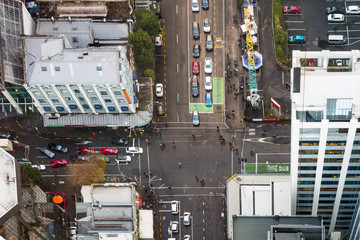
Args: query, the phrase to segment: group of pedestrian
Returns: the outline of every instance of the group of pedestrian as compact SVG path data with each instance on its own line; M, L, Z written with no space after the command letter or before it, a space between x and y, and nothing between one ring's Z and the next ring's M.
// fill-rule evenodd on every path
M205 183L204 178L201 180L200 181L201 186L205 186Z
M243 162L247 162L247 158L243 157L242 158L238 158L239 163Z
M221 144L225 143L225 140L223 136L219 134L219 140Z
M165 143L163 142L160 143L160 148L163 150L165 147Z

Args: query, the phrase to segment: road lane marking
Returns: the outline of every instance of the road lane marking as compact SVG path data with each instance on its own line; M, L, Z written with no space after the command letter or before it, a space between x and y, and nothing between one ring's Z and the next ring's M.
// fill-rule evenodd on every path
M285 23L304 23L304 21L285 21Z
M287 29L287 31L305 31L307 29Z
M179 73L179 64L177 64L177 73Z
M178 45L178 34L176 34L176 42Z
M176 14L178 14L178 5L176 3Z

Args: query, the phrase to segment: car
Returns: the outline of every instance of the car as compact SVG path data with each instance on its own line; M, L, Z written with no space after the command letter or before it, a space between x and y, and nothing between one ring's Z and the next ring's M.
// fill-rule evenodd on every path
M184 212L184 222L183 222L185 226L189 226L191 223L191 217L189 216L191 216L189 212Z
M143 149L140 147L127 147L126 149L126 153L135 154L141 154L143 153Z
M336 14L336 13L340 14L344 14L344 10L343 8L331 7L327 7L326 9L326 13L329 14Z
M296 36L290 36L289 39L289 43L292 44L304 44L306 39L304 36L298 35L294 35Z
M192 80L191 87L192 95L193 97L197 97L199 94L199 88L198 79L196 75L194 75Z
M207 58L205 58L205 60L204 69L206 74L211 74L212 72L212 65L213 63L211 58L209 57Z
M70 157L70 161L78 161L76 160L84 161L88 161L90 160L90 156L82 155L71 155Z
M178 233L178 225L179 225L177 221L172 221L171 224L171 231L174 233Z
M206 93L205 98L205 102L206 106L212 106L212 97L210 93Z
M208 10L209 8L209 0L202 0L202 7L204 10Z
M46 168L45 165L32 165L32 167L38 169L39 171L43 171L47 169Z
M49 149L64 153L67 153L68 152L68 148L66 147L64 147L58 144L56 144L52 142L51 141L48 145L48 147Z
M211 35L207 35L206 38L206 45L205 43L206 47L206 50L209 51L213 50L213 42L212 37Z
M63 159L59 159L61 160L57 160L50 162L50 166L53 168L59 167L67 165L67 160Z
M55 153L54 153L51 151L45 148L41 148L39 149L41 153L50 158L54 158L55 157Z
M171 210L172 214L178 214L179 212L179 201L174 200L172 201L171 202Z
M163 116L165 115L164 106L163 102L158 102L156 108L158 117L159 116Z
M283 12L289 14L299 14L301 13L301 9L300 6L284 6L283 8Z
M159 47L162 46L162 36L160 33L159 35L155 37L155 46Z
M111 143L114 145L126 145L128 144L128 140L127 138L123 138L115 137L116 138L112 138Z
M192 0L192 11L195 12L199 12L200 9L199 6L198 0Z
M108 147L106 148L100 148L100 154L109 155L114 155L118 153L118 149L114 148L110 148Z
M205 79L205 90L210 91L212 90L212 84L211 77L210 76L206 76Z
M125 155L127 156L122 155L118 155L115 157L115 161L118 163L124 163L131 162L131 156Z
M110 159L101 154L98 155L100 156L94 155L74 155L70 156L70 161L83 161L87 162L85 161L96 160L103 160L107 163L111 162L110 161Z
M201 48L199 44L195 44L193 48L193 57L195 58L199 58L200 56Z
M0 133L0 138L4 138L9 139L11 136L12 135L8 132L4 132Z
M190 238L191 240L190 235L185 235L184 238L184 240L190 240Z
M360 14L360 7L357 5L350 5L352 6L347 6L346 9L346 14Z
M197 61L193 61L192 66L192 67L193 74L197 74L195 75L199 74L199 62Z
M328 22L343 22L344 20L344 15L342 14L329 14L328 17Z
M209 18L205 18L203 21L203 29L205 33L210 33L211 31L211 22Z
M95 153L95 149L92 148L80 147L78 148L77 149L77 153L80 154Z
M157 85L156 83L156 96L159 97L163 97L163 84L162 83L158 83Z
M197 110L194 110L193 113L193 124L194 126L198 126L200 122L199 119L199 114Z
M199 26L198 22L193 22L193 30L192 28L193 34L193 38L196 39L200 39L200 33Z

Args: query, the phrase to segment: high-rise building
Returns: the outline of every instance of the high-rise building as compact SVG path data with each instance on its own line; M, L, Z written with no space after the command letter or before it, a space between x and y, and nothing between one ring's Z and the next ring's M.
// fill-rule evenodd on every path
M293 51L292 57L291 84L292 117L291 132L291 146L292 214L322 216L327 233L348 231L360 189L360 125L359 121L360 115L360 50L351 51L317 51L311 52Z

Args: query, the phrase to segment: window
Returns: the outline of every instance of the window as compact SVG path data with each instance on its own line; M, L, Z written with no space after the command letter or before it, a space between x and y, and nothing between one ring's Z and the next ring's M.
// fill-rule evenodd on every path
M60 67L58 66L56 66L54 67L55 71L60 71Z
M85 90L88 92L86 93L94 93L94 90L90 89Z
M63 93L67 93L69 92L65 89L60 89L60 92Z
M52 99L52 102L55 103L59 103L59 100L57 99Z
M123 99L118 99L118 102L121 103L125 103L125 100Z
M42 108L45 110L43 111L50 112L51 111L51 107L46 106Z
M46 100L44 99L39 99L39 102L42 103L46 103Z
M74 109L73 110L78 108L77 105L75 105L71 104L70 106L69 104L70 109Z
M109 106L108 109L110 111L115 111L115 107L111 106Z
M101 95L107 95L109 94L105 91L100 91Z
M56 108L57 111L64 111L64 107L58 106Z
M102 71L102 66L96 66L96 70L98 71Z
M47 91L47 94L50 95L54 95L56 94L52 91Z
M94 105L95 109L102 109L102 105L96 104Z
M66 101L71 101L74 100L70 97L65 97Z
M121 92L119 91L114 91L114 94L117 95L121 95Z
M42 72L43 71L47 71L47 67L41 67Z
M121 109L123 111L129 111L129 108L126 106L122 106Z
M75 89L74 91L75 93L79 93L81 92L77 89Z
M85 104L82 105L84 109L89 109L89 105Z
M84 98L83 97L79 97L77 98L81 101L84 101Z
M93 101L97 101L98 100L97 97L90 97L90 100Z
M107 103L111 103L112 102L111 99L105 99L106 104Z

